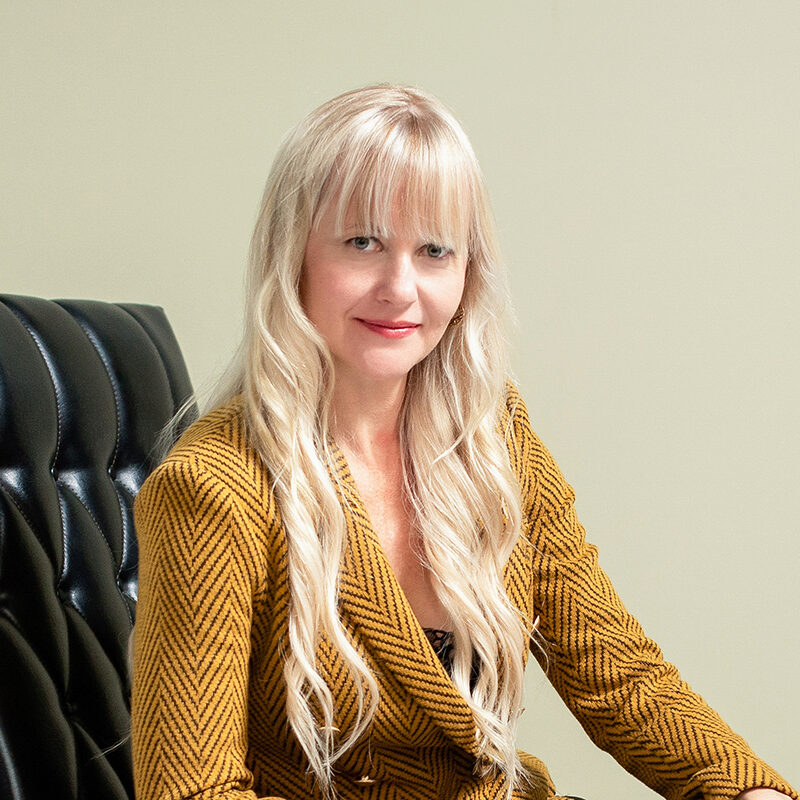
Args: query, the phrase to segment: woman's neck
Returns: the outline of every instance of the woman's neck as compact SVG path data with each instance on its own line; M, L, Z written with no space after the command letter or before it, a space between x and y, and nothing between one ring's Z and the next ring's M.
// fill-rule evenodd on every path
M339 445L366 463L380 463L387 457L395 458L399 448L399 422L405 387L397 384L361 387L350 384L337 384L334 390L333 405L333 433Z

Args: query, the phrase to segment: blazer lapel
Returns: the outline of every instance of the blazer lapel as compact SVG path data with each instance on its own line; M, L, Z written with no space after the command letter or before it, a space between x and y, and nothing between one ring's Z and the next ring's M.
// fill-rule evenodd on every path
M391 567L368 517L343 453L337 448L337 475L333 478L337 484L347 520L348 543L340 578L340 599L341 613L359 634L363 643L380 666L390 671L447 735L464 750L476 754L476 730L471 710L450 679L430 645Z

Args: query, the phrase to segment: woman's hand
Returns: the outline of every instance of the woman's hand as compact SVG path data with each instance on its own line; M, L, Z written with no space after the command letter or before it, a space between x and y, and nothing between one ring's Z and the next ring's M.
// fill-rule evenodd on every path
M788 796L775 790L766 788L756 788L744 791L737 796L736 800L787 800Z

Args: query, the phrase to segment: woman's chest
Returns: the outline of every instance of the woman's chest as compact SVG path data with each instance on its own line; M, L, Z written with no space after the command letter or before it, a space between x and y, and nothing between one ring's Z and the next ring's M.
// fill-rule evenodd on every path
M449 617L435 590L435 576L427 564L421 532L414 527L413 518L401 487L388 487L379 483L372 484L367 480L367 486L359 490L371 525L394 575L415 615L423 627L450 629Z
M405 489L402 473L399 468L387 470L371 470L365 468L353 459L353 477L358 487L359 497L366 511L369 522L397 581L414 613L422 626L432 628L450 628L448 615L434 588L435 576L427 564L421 531L414 525L414 516Z

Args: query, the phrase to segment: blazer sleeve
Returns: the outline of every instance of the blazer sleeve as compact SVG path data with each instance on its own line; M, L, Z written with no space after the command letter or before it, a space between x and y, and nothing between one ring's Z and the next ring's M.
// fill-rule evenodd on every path
M743 790L755 787L770 787L797 799L799 794L770 767L758 759L747 744L681 678L676 668L664 660L661 650L626 609L598 562L596 546L588 543L574 508L574 493L551 456L531 428L523 402L512 387L509 394L509 450L522 487L524 529L534 548L534 614L539 614L539 630L546 654L531 648L553 685L595 744L610 753L629 772L669 800L732 800Z
M132 738L136 800L215 797L219 800L256 800L251 774L244 763L247 749L247 701L252 597L259 583L258 562L230 489L192 454L167 460L147 479L133 507L140 549L139 596L134 641L134 675L132 695Z

